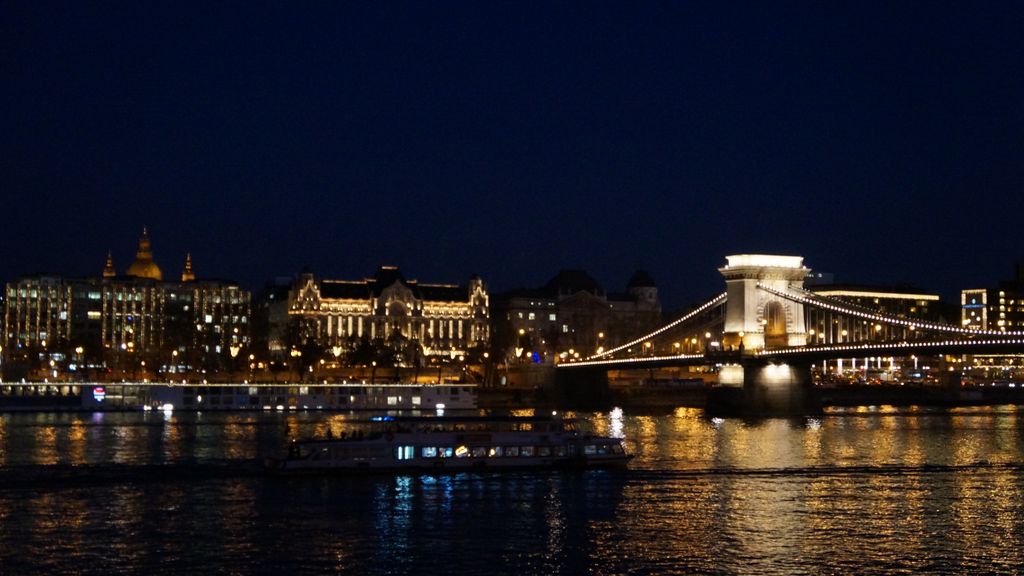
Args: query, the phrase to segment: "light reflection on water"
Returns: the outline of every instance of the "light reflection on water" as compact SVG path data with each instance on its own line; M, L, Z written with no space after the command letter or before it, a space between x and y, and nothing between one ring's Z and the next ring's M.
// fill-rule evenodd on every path
M735 574L1015 572L1024 562L1024 441L1017 407L940 410L879 407L833 411L819 418L752 421L704 418L700 410L680 409L661 417L624 412L575 414L585 428L601 434L622 435L635 458L627 472L406 475L353 478L269 478L256 472L256 459L279 450L289 438L354 431L353 415L257 412L214 413L0 414L0 574L63 573L245 574L250 573L446 573L537 574L712 573Z

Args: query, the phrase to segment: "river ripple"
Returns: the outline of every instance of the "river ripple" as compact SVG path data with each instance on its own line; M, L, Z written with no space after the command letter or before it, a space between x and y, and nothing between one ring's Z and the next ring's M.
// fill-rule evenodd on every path
M452 574L783 574L1018 573L1024 565L1024 447L1020 409L1006 406L947 410L868 408L833 411L820 418L752 421L707 419L693 409L657 416L614 413L578 414L585 426L599 433L623 436L636 458L626 472L475 474L287 479L263 477L256 459L280 449L286 438L349 430L352 416L335 414L214 413L0 414L0 574Z

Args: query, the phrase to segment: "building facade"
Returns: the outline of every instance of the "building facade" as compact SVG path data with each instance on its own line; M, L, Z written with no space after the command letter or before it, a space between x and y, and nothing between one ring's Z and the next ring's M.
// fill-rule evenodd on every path
M999 282L997 288L966 289L961 291L961 323L964 328L1008 332L1024 332L1024 265L1017 264L1015 278ZM1014 354L1001 354L997 355L967 355L963 357L963 377L965 382L982 383L1018 383L1024 381L1024 355Z
M813 284L805 287L818 296L836 300L862 309L890 316L946 323L947 312L941 304L939 295L911 287L901 286L871 286L847 284ZM808 306L805 311L808 343L903 339L915 337L914 332L902 327L886 325L853 318Z
M584 270L562 270L541 288L514 290L495 297L494 324L495 353L506 362L552 363L572 357L584 357L629 341L658 327L662 319L661 305L656 284L648 273L638 270L629 281L625 293L609 293Z
M162 272L154 260L148 233L144 230L135 259L123 275L118 275L109 253L101 276L81 279L46 276L26 277L7 285L5 292L3 344L6 370L19 366L23 372L51 363L66 370L129 369L137 373L151 371L180 372L223 368L231 364L232 358L250 345L251 294L234 283L216 280L196 280L189 256L180 282L164 282Z
M288 295L288 313L292 347L312 346L321 350L351 351L362 341L381 342L404 352L399 362L405 364L422 363L423 358L434 356L462 357L474 351L484 351L489 341L489 297L482 279L473 276L466 284L429 284L405 279L397 267L383 265L373 277L355 281L318 279L310 272L304 272L297 277Z
M997 288L966 289L961 292L961 324L966 328L1007 332L1024 331L1024 265L1017 265L1014 279L999 282Z

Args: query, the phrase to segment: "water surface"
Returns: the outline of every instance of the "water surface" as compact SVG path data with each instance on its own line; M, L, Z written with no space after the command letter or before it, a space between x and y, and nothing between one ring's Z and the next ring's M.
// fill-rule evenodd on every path
M1007 406L957 409L847 409L813 419L744 421L703 418L700 411L681 409L670 415L578 414L586 428L622 437L636 457L627 471L468 473L445 475L390 475L354 478L274 478L261 475L255 461L282 448L286 438L350 429L351 415L312 413L210 413L0 414L0 574L654 574L1017 573L1024 564L1024 446L1019 409Z

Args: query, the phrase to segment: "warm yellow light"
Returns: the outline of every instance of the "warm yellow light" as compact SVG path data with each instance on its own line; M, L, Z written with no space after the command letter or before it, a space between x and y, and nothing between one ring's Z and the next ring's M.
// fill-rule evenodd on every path
M765 255L761 254L745 254L726 256L727 267L731 268L744 266L763 267L794 268L798 269L803 267L803 257L795 256Z

